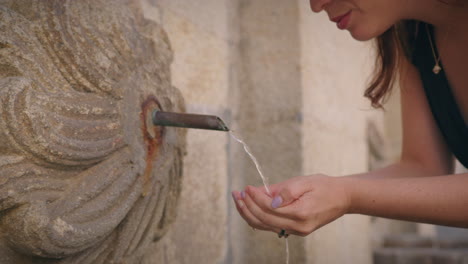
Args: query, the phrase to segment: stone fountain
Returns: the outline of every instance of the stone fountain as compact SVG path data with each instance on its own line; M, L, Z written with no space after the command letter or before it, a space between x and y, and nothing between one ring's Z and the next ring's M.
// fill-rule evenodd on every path
M157 111L184 112L183 99L177 89L171 86L170 71L172 53L167 36L159 25L144 19L137 1L125 0L0 0L0 263L140 263L149 247L163 236L174 218L181 186L182 165L185 143L184 130L152 125L152 112Z

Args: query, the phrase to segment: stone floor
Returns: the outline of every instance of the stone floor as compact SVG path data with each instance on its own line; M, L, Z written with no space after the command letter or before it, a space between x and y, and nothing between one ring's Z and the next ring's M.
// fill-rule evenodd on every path
M464 235L459 236L455 235L433 238L422 237L416 234L402 234L386 237L382 248L374 250L374 264L468 264L468 236Z

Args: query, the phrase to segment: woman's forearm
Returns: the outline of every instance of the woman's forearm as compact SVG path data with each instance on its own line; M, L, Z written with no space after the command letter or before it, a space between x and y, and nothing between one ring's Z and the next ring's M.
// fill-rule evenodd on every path
M468 173L463 174L458 174L439 176L417 177L386 177L382 174L378 177L371 178L364 175L360 177L356 176L338 178L348 191L350 200L349 213L355 213L388 218L428 223L464 227L468 227Z
M414 162L401 161L391 165L380 169L369 172L363 173L347 176L352 178L371 179L394 178L422 177L433 176L441 175L439 172L432 171L419 164Z

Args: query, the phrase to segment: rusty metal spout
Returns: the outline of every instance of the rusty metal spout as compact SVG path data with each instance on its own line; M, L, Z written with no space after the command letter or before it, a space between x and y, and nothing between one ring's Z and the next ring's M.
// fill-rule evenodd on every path
M181 113L165 112L157 110L153 110L152 116L153 124L157 126L169 126L187 128L203 129L212 130L225 131L229 131L229 128L225 124L219 117L215 116L207 115L189 114Z

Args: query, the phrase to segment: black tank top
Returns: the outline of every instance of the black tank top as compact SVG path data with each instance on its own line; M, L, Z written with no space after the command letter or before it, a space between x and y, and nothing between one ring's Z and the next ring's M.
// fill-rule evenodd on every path
M436 122L448 146L457 159L463 164L465 168L468 168L468 128L459 109L452 92L448 81L442 66L442 71L437 75L433 73L433 69L435 61L429 39L431 36L436 56L438 56L433 31L433 27L429 25L429 30L430 34L427 34L426 28L426 24L420 23L418 33L412 55L412 61L419 71L422 81L427 99Z

